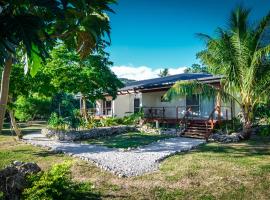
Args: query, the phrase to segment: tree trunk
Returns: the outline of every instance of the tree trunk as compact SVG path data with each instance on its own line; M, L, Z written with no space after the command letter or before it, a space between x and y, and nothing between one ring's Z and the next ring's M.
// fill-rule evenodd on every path
M243 109L243 116L244 120L243 125L243 131L244 137L245 139L249 139L251 135L252 129L252 111L250 106L244 106Z
M12 65L12 57L10 56L6 61L2 74L1 86L0 101L0 134L2 131L3 125L4 123L4 119L6 111L7 103L8 99L9 87L10 77Z
M11 124L15 132L17 137L20 139L22 138L21 130L19 128L16 122L16 120L14 116L13 110L9 110L9 115L11 120Z
M86 97L84 96L82 96L82 114L86 121L87 123L88 121L87 106Z

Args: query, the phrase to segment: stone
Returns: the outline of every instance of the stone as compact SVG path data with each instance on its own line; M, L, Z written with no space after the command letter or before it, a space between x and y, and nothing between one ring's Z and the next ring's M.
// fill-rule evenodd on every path
M88 130L74 131L73 130L69 131L68 131L49 129L46 128L41 130L41 133L47 137L58 141L73 141L87 139L100 137L112 135L121 134L132 131L138 131L138 129L134 126L113 126L111 127L103 127L93 128Z
M14 161L13 163L2 170L0 172L0 191L2 191L4 195L4 199L15 200L19 200L22 192L25 187L27 186L26 177L28 175L37 173L42 170L40 168L36 163L26 163L19 161Z

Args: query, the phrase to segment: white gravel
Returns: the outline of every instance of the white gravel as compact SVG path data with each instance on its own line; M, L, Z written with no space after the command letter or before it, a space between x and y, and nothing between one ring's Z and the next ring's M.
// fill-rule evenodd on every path
M118 149L112 148L96 145L92 145L80 143L55 141L48 138L41 134L38 133L34 134L29 134L24 136L23 139L26 142L36 146L47 147L54 151L61 152L65 153L71 156L78 157L84 160L89 161L94 163L103 169L110 171L119 176L123 177L136 176L140 175L157 170L159 165L160 161L169 156L179 152L188 151L197 146L205 142L204 140L179 137L167 139L156 142L150 144L137 149L135 149L128 151L122 151Z

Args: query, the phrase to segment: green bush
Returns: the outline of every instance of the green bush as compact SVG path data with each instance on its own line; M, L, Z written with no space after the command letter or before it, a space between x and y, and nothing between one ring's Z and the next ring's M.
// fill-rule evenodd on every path
M64 200L89 199L100 199L99 196L92 191L92 185L89 183L79 183L72 181L70 169L71 164L66 162L62 164L58 164L54 166L47 172L42 172L36 175L29 176L28 181L29 187L23 191L23 199L28 200L59 200L66 199Z
M261 126L259 131L259 135L265 137L270 136L270 126L268 125L263 125L265 126Z
M76 109L74 109L71 115L67 117L64 119L64 123L69 127L67 128L73 129L77 129L81 126L83 126L83 121L81 117L80 110Z
M64 119L60 116L57 115L57 113L53 112L50 117L48 121L48 124L50 128L60 129L64 129L65 127L65 123Z
M41 97L37 95L35 95L28 97L20 96L16 101L14 105L15 105L15 117L20 121L27 121L35 119L47 119L50 115L50 108L51 102L50 98L42 97Z

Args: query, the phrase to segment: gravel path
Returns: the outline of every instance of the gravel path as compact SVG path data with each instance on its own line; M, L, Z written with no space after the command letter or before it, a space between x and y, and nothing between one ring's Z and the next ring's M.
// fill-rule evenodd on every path
M158 169L159 162L165 158L178 152L188 151L200 144L204 143L204 140L187 138L179 137L162 140L158 142L155 142L137 149L135 149L128 151L122 151L117 149L104 147L104 146L84 144L80 143L68 142L64 142L54 141L48 138L41 134L38 133L34 134L29 134L24 136L23 139L26 142L36 146L48 147L55 151L62 152L81 159L95 163L97 165L103 169L110 171L120 176L136 176L141 175L145 173L154 171Z

